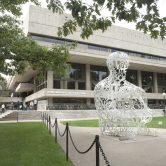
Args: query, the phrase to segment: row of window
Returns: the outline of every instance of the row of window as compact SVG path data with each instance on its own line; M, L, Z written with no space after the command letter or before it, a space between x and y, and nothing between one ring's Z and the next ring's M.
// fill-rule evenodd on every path
M162 60L166 61L166 58L164 57L154 55L150 55L142 53L138 53L130 51L120 50L122 49L117 49L109 47L100 46L92 44L88 44L78 42L78 44L81 43L80 44L88 46L88 49L91 49L99 51L110 52L121 51L126 52L129 56L133 56L149 59L157 60L164 61ZM42 41L50 43L59 44L70 43L73 41L65 41L62 39L53 38L40 36L34 35L31 36L33 40L40 41Z
M54 75L53 80L53 88L56 89L72 89L85 90L86 88L86 77L85 64L71 63L71 67L69 71L69 75L67 79L56 77L55 73ZM107 68L108 67L91 65L90 68L90 86L91 90L93 90L96 84L102 80L109 75L109 73ZM141 71L141 75L142 87L147 93L153 93L154 91L154 77L152 72ZM157 72L157 76L158 92L161 93L166 92L166 74L158 73ZM35 88L36 86L35 91L38 91L44 88L47 88L47 75L48 74L44 73L42 79L37 77L34 78ZM126 80L138 86L138 75L136 70L132 70L128 69L127 72L126 76Z
M65 80L58 78L54 75L54 85L53 87L57 89L74 89L85 90L86 88L86 83L85 74L86 76L85 69L85 65L81 64L79 64L71 63L71 68L69 72L69 78ZM90 68L90 77L91 89L93 90L95 86L98 82L102 80L109 75L109 73L107 67L91 65ZM150 93L154 92L154 77L152 72L141 71L142 84L142 88L147 92ZM157 74L158 91L159 93L166 92L166 74L158 73ZM138 86L138 78L137 71L135 70L127 70L126 79L128 81Z

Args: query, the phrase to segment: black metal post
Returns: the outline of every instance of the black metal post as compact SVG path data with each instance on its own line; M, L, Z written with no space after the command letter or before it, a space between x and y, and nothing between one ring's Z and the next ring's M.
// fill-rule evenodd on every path
M48 117L48 113L47 116L47 127L48 129L48 124L49 122Z
M166 109L166 103L165 99L166 95L165 97L166 93L164 96L164 115L165 117Z
M49 115L49 134L51 134L51 119Z
M57 118L55 118L55 143L57 143Z
M18 110L17 112L17 123L18 121Z
M47 127L47 114L45 114L45 121Z
M44 122L44 113L42 111L41 114L42 122Z
M100 163L99 156L99 135L96 135L96 166L99 166L100 165L99 161Z
M68 123L66 123L66 159L68 162L68 129L69 131Z
M44 113L44 123L46 123L46 113Z

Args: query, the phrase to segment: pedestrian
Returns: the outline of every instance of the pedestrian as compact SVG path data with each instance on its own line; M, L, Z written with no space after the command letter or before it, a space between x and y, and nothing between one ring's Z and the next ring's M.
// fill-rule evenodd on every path
M1 109L2 109L2 113L6 112L5 111L5 104L2 104Z
M22 108L22 104L20 104L19 109L20 110L22 110L23 106Z

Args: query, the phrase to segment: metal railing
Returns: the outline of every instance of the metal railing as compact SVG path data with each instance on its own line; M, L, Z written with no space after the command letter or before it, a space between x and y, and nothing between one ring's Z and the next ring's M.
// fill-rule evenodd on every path
M42 119L43 123L45 123L48 129L50 134L51 134L51 128L54 128L55 136L55 143L57 143L58 133L60 137L62 137L66 135L66 159L68 162L69 156L69 139L70 139L73 146L77 153L82 154L84 154L88 152L95 146L95 150L96 166L100 166L100 152L102 155L106 165L108 166L112 166L111 165L106 156L102 147L99 139L99 135L96 135L93 141L90 145L89 148L83 151L79 150L76 146L73 139L68 123L67 122L64 130L61 134L58 124L57 119L56 117L53 124L51 123L51 119L49 115L45 113L42 113Z
M66 104L62 103L55 103L57 104L52 104L48 105L47 109L50 110L95 110L95 108L94 104L89 105L85 104L78 103L80 104L76 103L64 103Z

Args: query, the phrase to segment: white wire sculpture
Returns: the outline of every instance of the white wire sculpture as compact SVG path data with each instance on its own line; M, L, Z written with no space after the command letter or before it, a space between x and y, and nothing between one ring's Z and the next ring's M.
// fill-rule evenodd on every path
M136 86L125 80L126 78L126 72L129 65L129 59L128 55L122 52L114 52L108 56L107 63L108 68L110 72L108 77L107 77L96 85L94 90L95 100L95 105L98 112L99 118L99 123L102 133L108 135L119 136L120 138L129 139L135 138L136 134L155 135L155 133L150 131L145 125L152 120L152 111L148 108L146 99L145 92L142 88Z

